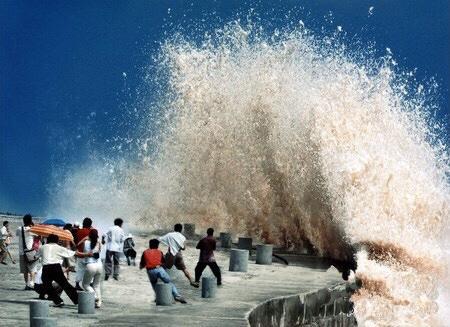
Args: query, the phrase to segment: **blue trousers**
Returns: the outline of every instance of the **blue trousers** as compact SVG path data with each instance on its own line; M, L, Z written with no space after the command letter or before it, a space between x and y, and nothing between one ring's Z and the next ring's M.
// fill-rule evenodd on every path
M175 298L180 296L177 289L173 283L171 283L170 277L166 271L161 267L153 269L147 271L148 276L153 289L155 292L155 286L159 277L163 282L167 284L171 284L172 288L172 294Z

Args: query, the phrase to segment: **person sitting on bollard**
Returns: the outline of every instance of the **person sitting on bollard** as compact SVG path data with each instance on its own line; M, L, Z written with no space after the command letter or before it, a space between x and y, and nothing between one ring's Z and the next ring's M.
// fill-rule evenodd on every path
M167 284L171 284L172 289L172 293L174 300L184 304L188 302L182 297L181 297L175 285L171 282L170 277L163 267L164 263L164 256L162 252L158 248L159 244L159 240L155 239L151 239L149 242L149 249L144 251L141 257L140 265L140 269L146 269L152 287L156 294L155 286L159 277L162 281Z
M216 241L213 236L214 232L214 228L207 228L207 235L199 241L196 247L198 249L200 249L200 254L199 261L195 269L195 284L199 285L200 278L206 266L209 266L217 280L217 285L220 286L222 285L221 278L221 274L220 269L216 262L213 251L216 250Z
M109 279L110 275L112 274L114 279L118 281L119 280L120 264L120 254L123 250L123 244L125 237L123 229L122 230L123 220L120 218L116 218L114 221L114 225L108 229L107 233L103 235L102 240L102 244L106 244L105 271L105 281Z
M39 295L39 299L43 300L47 299L45 295L49 296L45 289L42 280L42 267L35 273L34 289ZM52 285L53 288L58 295L59 296L62 294L63 290L56 282L53 282Z
M128 265L129 267L132 263L135 267L136 264L135 261L137 252L134 249L135 244L133 238L132 234L128 234L124 242L123 249L124 254L126 257Z
M158 238L158 240L168 246L168 251L165 256L165 267L170 270L174 265L179 270L183 271L184 274L189 281L191 285L195 287L199 287L199 285L195 283L192 277L186 267L181 251L185 249L185 244L186 238L181 232L183 228L181 224L177 223L174 227L174 232L170 232L163 236Z
M44 290L49 296L49 300L52 300L55 304L55 306L60 307L64 305L64 303L60 296L54 291L52 284L54 281L60 285L75 305L78 304L78 296L76 288L71 285L67 280L62 269L61 265L64 258L69 258L75 255L75 251L73 251L58 245L59 237L54 234L50 234L47 238L47 243L40 248L39 255L41 257L43 269L42 276L42 281L44 286Z
M92 229L84 242L84 251L82 252L77 251L76 255L80 260L84 260L85 264L85 270L82 282L83 289L89 292L95 292L95 307L100 308L102 303L100 281L101 283L101 276L103 269L102 262L100 258L101 246L98 240L99 236L97 230Z

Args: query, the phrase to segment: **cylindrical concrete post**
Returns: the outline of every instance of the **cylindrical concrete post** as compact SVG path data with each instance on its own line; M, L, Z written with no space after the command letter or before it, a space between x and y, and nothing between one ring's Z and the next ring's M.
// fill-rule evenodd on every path
M244 237L239 237L238 242L238 248L241 249L248 250L250 253L252 249L252 238Z
M269 265L273 264L272 263L272 262L273 245L269 244L266 244L262 245L257 245L256 256L256 264Z
M48 317L49 313L49 302L44 300L33 300L29 301L29 313L30 325L33 326L33 324L32 319L38 317Z
M203 277L202 280L202 298L214 298L216 294L217 286L217 282L215 278L211 277Z
M187 238L193 238L195 235L195 224L185 223L184 226L184 234L186 237Z
M156 305L160 305L167 306L172 305L173 299L172 291L172 287L171 284L159 283L158 282L155 286L156 304Z
M81 314L94 314L95 312L95 292L79 291L78 294L78 313Z
M249 252L248 250L236 249L231 249L230 256L230 258L229 271L242 272L246 272L247 270L248 264Z
M30 326L33 327L55 327L57 326L57 322L56 318L44 317L33 317L30 322Z
M232 238L231 233L221 232L220 235L221 247L224 248L231 248L232 244Z

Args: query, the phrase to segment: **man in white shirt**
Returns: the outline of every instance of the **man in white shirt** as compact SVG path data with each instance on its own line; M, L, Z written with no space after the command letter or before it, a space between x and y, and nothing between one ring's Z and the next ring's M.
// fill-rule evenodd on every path
M8 229L9 223L8 221L4 221L1 229L0 242L0 263L6 265L5 258L6 258L8 254L10 258L13 263L15 263L15 262L12 258L12 257L7 248L10 243L12 235Z
M58 308L65 304L53 287L52 283L55 282L62 288L75 305L78 303L78 294L76 288L71 285L67 280L61 266L64 258L69 258L75 256L75 251L68 249L57 244L60 238L57 235L52 234L47 237L47 243L40 248L39 252L42 262L42 280L44 291L48 296L49 300L52 300Z
M123 249L123 245L125 238L125 234L122 228L123 222L122 218L116 218L114 221L114 226L110 227L107 232L103 235L102 240L102 244L106 244L105 272L105 280L108 280L112 273L114 280L119 280L119 261L120 255Z
M199 287L199 285L195 283L186 266L181 252L183 250L185 250L185 245L186 237L181 233L182 229L182 225L178 223L174 227L174 232L170 232L163 236L158 238L158 240L168 246L168 251L165 256L165 267L170 270L174 266L179 270L183 271L184 274L189 281L191 285L195 287Z
M23 226L19 227L16 231L16 235L18 238L18 242L20 265L20 273L24 274L25 285L26 283L25 290L34 290L34 280L35 274L37 270L38 264L38 260L32 262L28 262L25 255L25 250L31 250L33 246L34 235L30 230L33 225L32 217L30 214L26 214L23 218Z

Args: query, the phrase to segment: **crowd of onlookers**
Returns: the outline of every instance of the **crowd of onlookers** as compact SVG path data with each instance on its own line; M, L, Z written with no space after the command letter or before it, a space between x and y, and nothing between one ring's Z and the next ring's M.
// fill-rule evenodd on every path
M95 293L95 308L100 308L102 304L101 283L103 277L105 281L111 277L118 281L120 277L120 258L123 252L127 260L128 265L136 265L136 257L135 244L131 234L126 235L122 227L124 222L121 218L116 218L113 225L100 237L97 229L93 227L93 220L88 217L84 218L81 225L77 222L65 225L63 229L71 233L73 240L61 238L55 233L40 236L33 228L34 224L32 216L28 214L23 217L23 224L16 231L19 254L20 271L23 275L25 283L25 290L34 290L39 294L39 298L53 301L55 306L64 306L61 296L63 290L74 304L78 304L78 291L86 291ZM216 246L213 228L208 228L206 236L198 242L197 247L200 251L200 256L195 271L195 279L191 275L186 266L182 253L185 248L186 237L182 233L182 224L175 224L174 231L149 241L149 248L142 253L139 268L146 270L150 283L154 289L158 279L171 285L174 300L183 303L187 303L170 279L167 269L175 268L182 271L192 286L198 288L201 274L208 265L217 279L217 285L221 285L221 273L214 257ZM15 263L8 248L14 235L9 228L9 223L5 221L1 230L0 251L0 262L6 265L7 256ZM70 272L75 272L75 286L69 282ZM166 254L159 250L160 242L167 246L168 250ZM101 254L104 246L104 258Z

